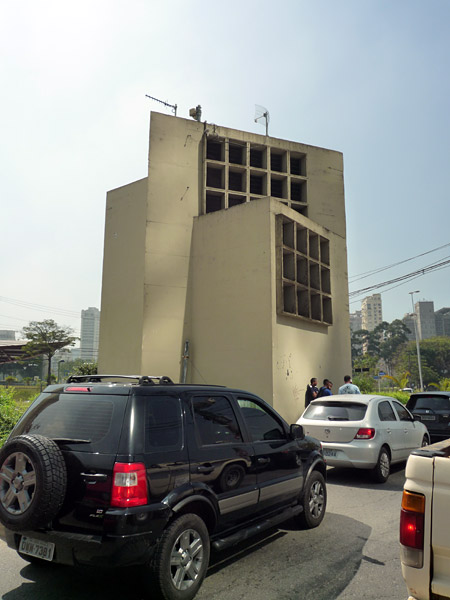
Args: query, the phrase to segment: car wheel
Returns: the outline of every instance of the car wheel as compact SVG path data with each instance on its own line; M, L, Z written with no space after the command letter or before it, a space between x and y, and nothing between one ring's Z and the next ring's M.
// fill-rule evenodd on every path
M144 581L152 599L156 597L166 600L191 600L197 593L205 577L209 562L210 548L208 529L202 519L194 514L185 514L174 520L164 532L158 544L150 569L151 580Z
M386 482L390 474L390 457L389 452L387 448L383 446L380 451L377 463L373 471L373 477L376 482L381 483Z
M49 439L39 435L23 435L11 439L0 451L0 522L11 530L31 530L48 523L59 511L64 501L67 479L66 467L63 456L56 443Z
M308 529L316 527L321 523L325 515L327 498L326 486L324 476L318 471L313 471L306 481L302 498L303 512L298 516L298 520L301 526Z
M428 436L425 435L422 440L421 447L424 447L429 445L430 443Z

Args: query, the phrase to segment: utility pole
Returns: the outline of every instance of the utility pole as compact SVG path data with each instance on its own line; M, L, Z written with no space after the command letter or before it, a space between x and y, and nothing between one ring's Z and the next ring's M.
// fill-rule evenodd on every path
M417 317L415 310L413 298L413 294L419 293L419 290L415 290L417 291L410 292L412 305L415 334L416 341L417 355L418 365L420 384L420 390L418 391L423 391L423 383L421 363L420 349L418 332Z

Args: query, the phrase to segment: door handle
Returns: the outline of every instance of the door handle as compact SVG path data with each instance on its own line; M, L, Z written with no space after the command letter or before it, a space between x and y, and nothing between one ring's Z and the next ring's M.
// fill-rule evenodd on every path
M270 461L270 459L266 457L259 457L257 460L258 464L264 465L262 464L268 464Z
M214 469L215 468L211 465L198 465L197 468L197 472L200 473L208 474L212 472Z

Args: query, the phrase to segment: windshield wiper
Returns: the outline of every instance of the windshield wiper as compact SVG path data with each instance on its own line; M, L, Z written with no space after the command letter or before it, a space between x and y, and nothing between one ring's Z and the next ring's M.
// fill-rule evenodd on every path
M328 420L333 421L349 421L349 418L343 417L328 416Z
M50 438L56 443L70 443L74 444L83 443L91 443L92 440L88 439L65 438L64 438Z

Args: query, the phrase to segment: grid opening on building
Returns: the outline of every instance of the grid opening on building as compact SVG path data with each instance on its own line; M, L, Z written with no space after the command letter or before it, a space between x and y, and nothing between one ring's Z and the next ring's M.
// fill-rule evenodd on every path
M277 223L277 245L279 249L279 273L278 292L279 296L277 304L279 313L296 316L331 325L333 321L332 312L330 257L330 245L329 240L315 232L283 215L279 215Z
M202 207L202 214L228 209L240 204L269 196L274 197L299 213L307 216L307 187L306 154L300 152L225 138L205 136L204 159L204 183Z

